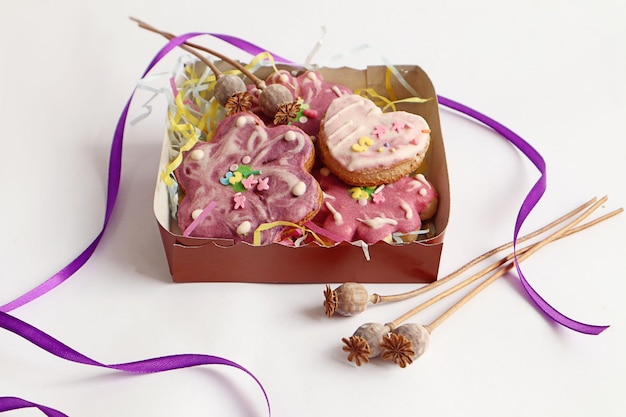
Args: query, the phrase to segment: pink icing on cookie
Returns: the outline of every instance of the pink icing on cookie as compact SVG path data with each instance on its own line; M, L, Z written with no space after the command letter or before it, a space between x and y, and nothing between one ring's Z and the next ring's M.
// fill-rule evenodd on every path
M404 177L394 183L376 187L354 187L346 184L332 174L325 167L315 174L324 193L324 198L322 207L313 221L329 232L347 241L353 241L362 240L367 243L371 244L384 239L394 232L408 233L420 229L422 223L421 214L428 212L428 216L432 215L433 206L437 199L437 192L430 182L421 174L414 177Z
M267 127L256 115L249 113L238 113L224 119L219 125L211 142L199 142L190 151L185 153L181 164L175 171L176 177L185 194L178 208L178 221L181 229L185 230L203 209L213 201L217 204L189 235L197 237L228 238L237 241L253 242L253 232L260 224L277 221L286 221L297 223L310 218L317 212L321 198L319 186L307 169L313 158L313 145L307 134L295 127L286 125ZM279 230L275 228L262 233L262 244L271 243Z
M384 113L369 99L353 94L339 97L331 103L322 122L325 142L331 156L335 160L348 171L353 172L373 170L396 165L406 160L413 159L418 155L424 156L430 144L430 129L427 123L421 116L401 111Z
M297 120L292 121L292 124L299 127L310 135L316 137L319 133L320 123L323 116L331 102L338 97L344 95L352 93L350 89L342 85L329 83L325 81L319 73L311 71L307 71L295 77L285 70L280 70L268 77L265 81L267 85L276 84L284 85L292 93L294 101L301 99L302 103L301 110L298 115Z

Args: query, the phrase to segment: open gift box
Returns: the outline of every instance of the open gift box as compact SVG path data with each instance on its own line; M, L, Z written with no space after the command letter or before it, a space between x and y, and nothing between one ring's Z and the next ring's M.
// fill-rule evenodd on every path
M390 77L386 66L372 66L362 70L347 68L322 68L317 70L327 82L345 85L354 91L365 88L374 90L379 95L386 96L389 89L396 94L396 109L418 114L425 118L431 129L431 143L421 171L434 186L439 194L438 209L428 225L435 230L426 238L408 243L389 243L382 241L366 246L345 241L329 247L314 242L300 247L287 246L279 243L257 246L246 243L235 244L228 239L184 237L170 213L168 188L159 174L155 190L154 210L173 282L256 282L279 283L336 283L349 281L379 283L398 283L431 282L437 278L445 231L448 223L450 202L448 174L435 90L426 73L418 66L395 66L401 77L414 91L409 91L397 77ZM170 162L172 145L170 135L166 131L159 172ZM261 67L255 73L263 79L274 70L269 67ZM425 102L399 102L416 95L431 99ZM282 65L280 69L287 69L295 73L304 69Z

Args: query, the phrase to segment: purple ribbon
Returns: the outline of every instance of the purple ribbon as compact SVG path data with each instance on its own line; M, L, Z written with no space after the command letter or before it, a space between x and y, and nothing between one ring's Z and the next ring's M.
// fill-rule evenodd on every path
M20 398L14 397L0 397L0 412L9 411L27 408L34 408L38 409L47 416L52 417L68 417L67 415L59 411L46 406L34 403Z
M250 371L238 364L227 359L215 356L196 354L184 354L165 356L133 362L107 365L87 357L33 326L18 319L6 313L0 312L0 327L8 330L20 336L48 352L61 358L72 362L131 373L144 374L161 372L204 365L224 365L236 368L250 375L256 382L264 394L268 409L268 413L271 415L269 398L261 383ZM12 397L0 398L0 411L6 411L26 407L37 407L47 415L54 416L64 416L64 414L50 408Z
M514 229L514 243L515 263L519 278L524 289L530 298L541 311L560 324L578 332L595 335L599 334L610 326L589 325L572 319L559 312L543 299L532 287L526 279L520 267L517 256L517 239L523 223L544 194L546 187L546 165L543 158L531 145L518 135L498 122L471 108L447 98L438 95L438 103L465 114L486 125L508 140L522 152L535 166L539 171L541 175L525 198L518 213Z
M236 363L223 358L205 355L190 354L169 356L122 364L106 365L84 356L32 326L15 318L7 313L42 296L67 280L89 260L97 247L107 227L117 199L121 175L123 137L129 108L136 90L133 91L120 116L113 136L110 154L105 216L102 228L94 240L72 261L58 272L36 287L12 301L0 307L0 326L26 339L50 353L70 361L133 373L151 373L201 365L218 364L231 366L246 372L257 382L265 397L270 415L271 411L268 395L258 379L246 369ZM154 57L143 74L142 79L169 52L191 38L202 35L211 35L227 41L230 37L223 35L214 35L210 33L189 33L171 39ZM53 409L14 397L0 397L0 412L33 406L49 416L60 417L65 415ZM243 41L243 47L258 48L254 45Z
M107 192L105 216L102 228L96 237L83 252L61 270L36 287L8 303L0 307L0 312L9 312L40 297L64 282L82 267L90 258L101 240L109 221L117 199L121 177L122 149L125 126L130 105L136 90L135 89L128 100L118 121L112 141L109 163ZM172 38L154 57L144 72L141 78L145 77L158 62L172 50L191 38L203 35L215 36L228 42L232 40L229 36L217 34L195 32ZM248 42L241 41L243 46L255 50L260 48Z

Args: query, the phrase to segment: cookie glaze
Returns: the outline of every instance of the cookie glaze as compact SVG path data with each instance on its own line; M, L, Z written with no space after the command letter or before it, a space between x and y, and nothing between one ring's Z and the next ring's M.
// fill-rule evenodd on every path
M351 173L356 174L378 172L395 169L407 162L405 171L395 173L392 182L416 169L424 157L430 145L430 129L426 121L419 115L400 111L384 113L369 99L353 94L340 96L331 103L322 121L320 140L322 152L320 156L329 169L345 181L350 182L346 177Z
M324 167L315 174L324 193L323 205L313 221L329 232L347 241L362 240L369 244L386 239L394 232L409 233L420 229L422 222L434 214L437 202L437 192L431 183L421 174L411 177L404 177L394 183L376 187L355 187L344 183Z
M188 235L197 237L225 238L252 243L254 231L263 223L282 221L298 223L311 219L319 209L321 198L320 186L309 172L314 156L313 144L307 134L297 127L284 125L268 127L253 113L238 113L224 119L218 126L211 142L200 142L184 155L181 165L176 169L175 174L180 186L185 192L178 209L178 221L181 229L185 231L210 203L216 205ZM278 227L262 232L261 244L271 243L278 232Z

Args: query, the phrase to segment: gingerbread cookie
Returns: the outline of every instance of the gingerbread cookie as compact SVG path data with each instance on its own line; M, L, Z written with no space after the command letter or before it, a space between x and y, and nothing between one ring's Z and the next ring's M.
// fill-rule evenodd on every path
M178 222L185 235L198 237L223 238L252 243L255 230L262 224L278 221L301 223L311 219L320 208L322 194L318 183L309 172L314 160L314 148L309 136L299 128L285 125L268 127L253 113L237 113L224 119L218 126L211 142L199 142L189 151L185 153L182 163L174 173L184 194L178 209ZM261 244L272 243L281 228L277 227L261 233Z
M419 115L400 111L384 113L371 100L352 94L336 98L329 106L321 124L318 146L320 158L331 171L346 183L361 186L372 186L394 182L416 170L421 164L430 145L430 129L426 121Z
M388 240L393 233L410 233L421 229L422 221L432 217L436 211L438 194L432 184L421 174L411 177L403 177L394 183L373 187L363 187L347 185L335 176L325 167L315 174L324 193L323 205L313 221L324 229L346 241L362 240L369 245L381 240Z

